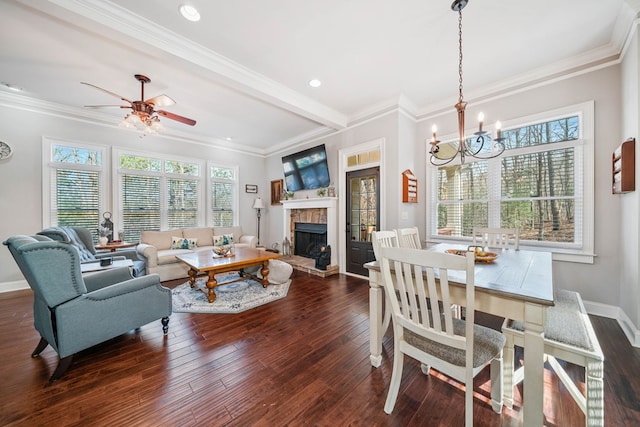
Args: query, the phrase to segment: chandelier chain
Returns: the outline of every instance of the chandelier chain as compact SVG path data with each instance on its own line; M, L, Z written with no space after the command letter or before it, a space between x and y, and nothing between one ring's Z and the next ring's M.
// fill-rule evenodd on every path
M463 59L462 36L462 14L461 9L458 11L459 15L459 27L458 25L459 31L459 102L463 102Z

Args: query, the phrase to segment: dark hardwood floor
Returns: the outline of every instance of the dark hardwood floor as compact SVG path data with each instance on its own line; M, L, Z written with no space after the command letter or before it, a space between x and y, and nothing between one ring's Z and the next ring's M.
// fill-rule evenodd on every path
M422 376L418 363L407 358L399 397L393 415L385 415L383 407L391 374L393 346L391 330L384 339L384 360L378 369L371 367L369 359L368 283L364 280L338 274L324 279L295 271L288 297L240 314L172 314L166 338L158 321L80 353L64 377L48 386L48 378L57 364L57 354L49 348L38 358L29 357L39 338L32 324L31 291L0 294L0 425L105 426L161 425L166 426L217 425L312 426L459 426L464 424L464 393L461 385L434 372L431 376ZM605 354L605 425L610 426L640 425L640 350L631 347L614 320L591 317ZM585 418L551 370L545 369L545 417L547 426L583 426ZM479 426L516 426L522 423L521 388L516 391L516 405L497 414L491 410L489 395L488 369L475 382L475 424ZM577 378L584 378L582 370L570 365L568 372ZM498 327L500 320L486 316L482 322ZM165 284L171 288L182 281Z

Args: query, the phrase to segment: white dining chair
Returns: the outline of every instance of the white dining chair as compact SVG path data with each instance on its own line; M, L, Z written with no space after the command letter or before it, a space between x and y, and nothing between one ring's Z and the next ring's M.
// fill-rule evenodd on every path
M520 234L518 228L473 228L473 244L496 249L508 249L512 246L514 250L519 250L519 240Z
M422 369L426 375L433 368L465 384L465 426L473 425L473 379L486 365L491 365L491 397L493 411L500 413L502 409L502 354L506 339L504 335L498 331L474 324L475 291L474 286L474 255L471 251L464 257L448 254L408 248L380 247L382 280L391 307L394 331L394 358L392 376L384 410L388 415L393 411L398 395L401 381L405 354L421 362L427 369ZM448 309L451 305L449 275L450 270L460 270L465 272L466 284L463 291L466 295L466 320L456 319Z
M379 263L381 258L380 251L381 247L398 247L399 243L396 230L384 230L380 231L376 231L372 232L372 243L375 256ZM391 313L388 298L385 298L385 303L381 333L383 334L388 329L391 319Z
M404 247L417 249L421 249L422 245L420 239L419 232L417 227L412 227L410 228L400 228L395 230L397 234L398 242L400 247Z

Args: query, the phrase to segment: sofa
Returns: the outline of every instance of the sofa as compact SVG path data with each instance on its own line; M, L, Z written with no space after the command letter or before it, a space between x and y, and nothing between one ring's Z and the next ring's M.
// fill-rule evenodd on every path
M147 274L158 274L163 282L165 281L188 277L188 266L178 260L175 256L201 251L211 251L214 245L233 244L237 247L257 247L257 237L250 235L244 235L240 226L234 227L204 227L173 229L162 231L142 231L139 245L136 249L138 253L146 262Z

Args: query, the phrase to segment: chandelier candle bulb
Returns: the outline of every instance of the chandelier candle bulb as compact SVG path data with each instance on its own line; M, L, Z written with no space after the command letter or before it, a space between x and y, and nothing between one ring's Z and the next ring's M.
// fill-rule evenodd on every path
M434 124L432 127L432 138L431 143L433 144L437 143L437 125Z
M497 121L495 125L496 133L496 139L499 140L502 138L501 133L501 125L500 121Z
M478 116L479 127L479 131L480 133L483 132L483 127L484 115L481 111Z

